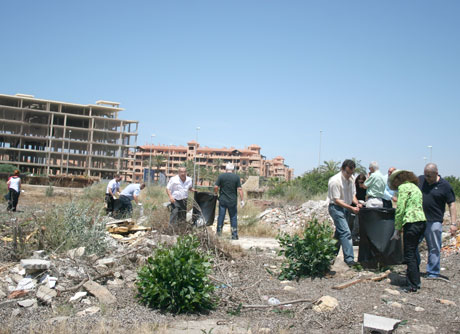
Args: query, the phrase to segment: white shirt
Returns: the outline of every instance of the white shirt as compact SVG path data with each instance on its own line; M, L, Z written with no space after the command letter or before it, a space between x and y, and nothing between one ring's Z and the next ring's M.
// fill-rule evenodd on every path
M20 177L11 177L9 181L9 188L13 189L18 192L19 192Z
M130 200L134 200L134 196L139 196L141 190L140 188L140 184L129 184L120 194L120 196L124 196L129 198Z
M356 179L352 176L347 180L343 175L341 170L340 172L330 178L328 184L328 199L330 203L335 203L335 199L343 200L346 204L351 205L356 192L355 184L354 180Z
M110 189L112 190L112 194L115 195L118 190L119 192L120 187L120 183L115 180L117 179L112 179L108 184L106 191L106 194L110 194Z
M167 185L167 188L175 200L182 200L187 198L189 189L192 188L192 179L186 175L186 179L183 183L178 174L170 179Z

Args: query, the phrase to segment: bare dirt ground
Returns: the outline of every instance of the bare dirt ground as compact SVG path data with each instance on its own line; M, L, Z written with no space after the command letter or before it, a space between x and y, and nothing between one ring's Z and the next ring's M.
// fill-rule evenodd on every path
M108 278L97 281L105 285L118 301L112 306L101 305L95 297L88 297L89 302L100 307L100 311L93 315L79 316L75 315L89 306L81 303L69 303L69 299L76 291L63 293L55 298L50 306L40 305L32 309L21 308L4 297L0 299L0 333L16 333L28 331L32 333L122 333L134 331L138 333L334 333L362 333L363 314L367 313L404 320L394 333L460 333L460 293L460 256L457 251L442 255L442 273L450 280L428 280L422 277L422 289L414 294L399 293L398 287L404 283L405 266L393 266L388 278L378 282L365 281L341 290L334 290L335 286L366 274L343 266L338 258L333 272L324 279L303 279L298 282L282 282L275 277L283 259L276 255L274 239L241 238L238 242L242 249L234 253L233 258L216 260L213 273L219 304L217 309L206 314L181 315L176 316L149 309L139 304L135 299L136 291L134 282L122 279L118 284L107 284ZM51 198L44 196L45 189L25 190L20 200L19 215L26 215L37 210L45 210L51 202L68 201L78 190L56 190L58 195ZM312 304L323 296L330 296L337 299L339 305L331 311L317 312L312 309ZM122 257L116 264L114 270L137 270L138 264ZM273 297L282 302L303 300L301 302L270 308L267 300ZM4 214L5 206L4 201L0 205L0 225L8 225L12 216ZM9 266L15 263L0 262L0 277L7 275ZM421 269L423 273L426 263L426 254L422 251L423 259ZM4 283L0 280L0 287L7 294ZM150 233L145 237L155 239L155 233ZM367 275L378 275L382 272L374 272ZM443 299L453 303L440 303Z

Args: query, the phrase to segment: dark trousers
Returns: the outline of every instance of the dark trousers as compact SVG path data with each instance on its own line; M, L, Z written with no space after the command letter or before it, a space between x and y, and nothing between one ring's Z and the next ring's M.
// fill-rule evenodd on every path
M406 223L403 228L404 232L403 243L404 241L404 261L407 266L407 271L406 275L408 287L414 290L418 289L421 283L420 278L420 274L419 265L417 261L416 255L418 251L418 246L420 238L424 234L426 226L426 222L416 222L414 223Z
M110 194L106 194L105 197L105 201L107 206L106 209L106 213L108 214L113 212L114 210L114 205L115 201L114 198Z
M393 201L389 200L382 199L383 204L383 208L392 208L392 202Z
M227 209L229 214L230 219L231 227L232 238L238 238L237 217L237 204L232 205L228 205L224 203L220 202L219 203L219 207L218 220L217 229L216 231L219 236L222 232L222 230L226 213Z
M9 188L9 198L7 210L15 212L18 202L19 196L19 192L16 191L16 190Z
M171 213L170 216L170 220L169 224L172 225L177 225L178 223L182 223L186 222L187 203L187 199L183 199L181 200L177 200L176 199L174 203L171 203L172 207Z
M133 210L132 206L131 201L128 197L121 195L119 200L120 204L119 212L117 216L122 217L127 217L131 216Z

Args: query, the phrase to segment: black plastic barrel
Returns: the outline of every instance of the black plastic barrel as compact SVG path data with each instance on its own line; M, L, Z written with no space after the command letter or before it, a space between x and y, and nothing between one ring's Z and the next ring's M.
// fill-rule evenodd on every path
M358 260L363 266L372 267L376 267L378 264L383 265L394 265L403 263L403 249L402 240L390 240L394 232L394 223L395 209L391 208L363 208L359 211L360 235Z

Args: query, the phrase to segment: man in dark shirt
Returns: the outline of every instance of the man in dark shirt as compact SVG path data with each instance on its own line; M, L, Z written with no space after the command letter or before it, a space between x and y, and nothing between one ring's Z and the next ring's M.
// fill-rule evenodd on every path
M419 186L423 195L423 208L427 220L425 234L428 250L427 278L438 278L440 273L440 255L442 239L442 226L446 204L448 205L450 214L451 222L450 233L454 236L457 230L455 195L452 188L449 183L438 174L438 170L436 164L430 163L425 166L424 175L419 176Z
M237 192L239 192L241 200L241 206L244 206L243 195L240 178L239 176L233 173L234 167L232 163L228 163L226 166L226 172L219 175L214 187L214 193L217 195L219 189L219 209L217 229L217 235L220 236L222 232L223 224L227 209L230 217L232 236L232 240L238 240L237 223Z

